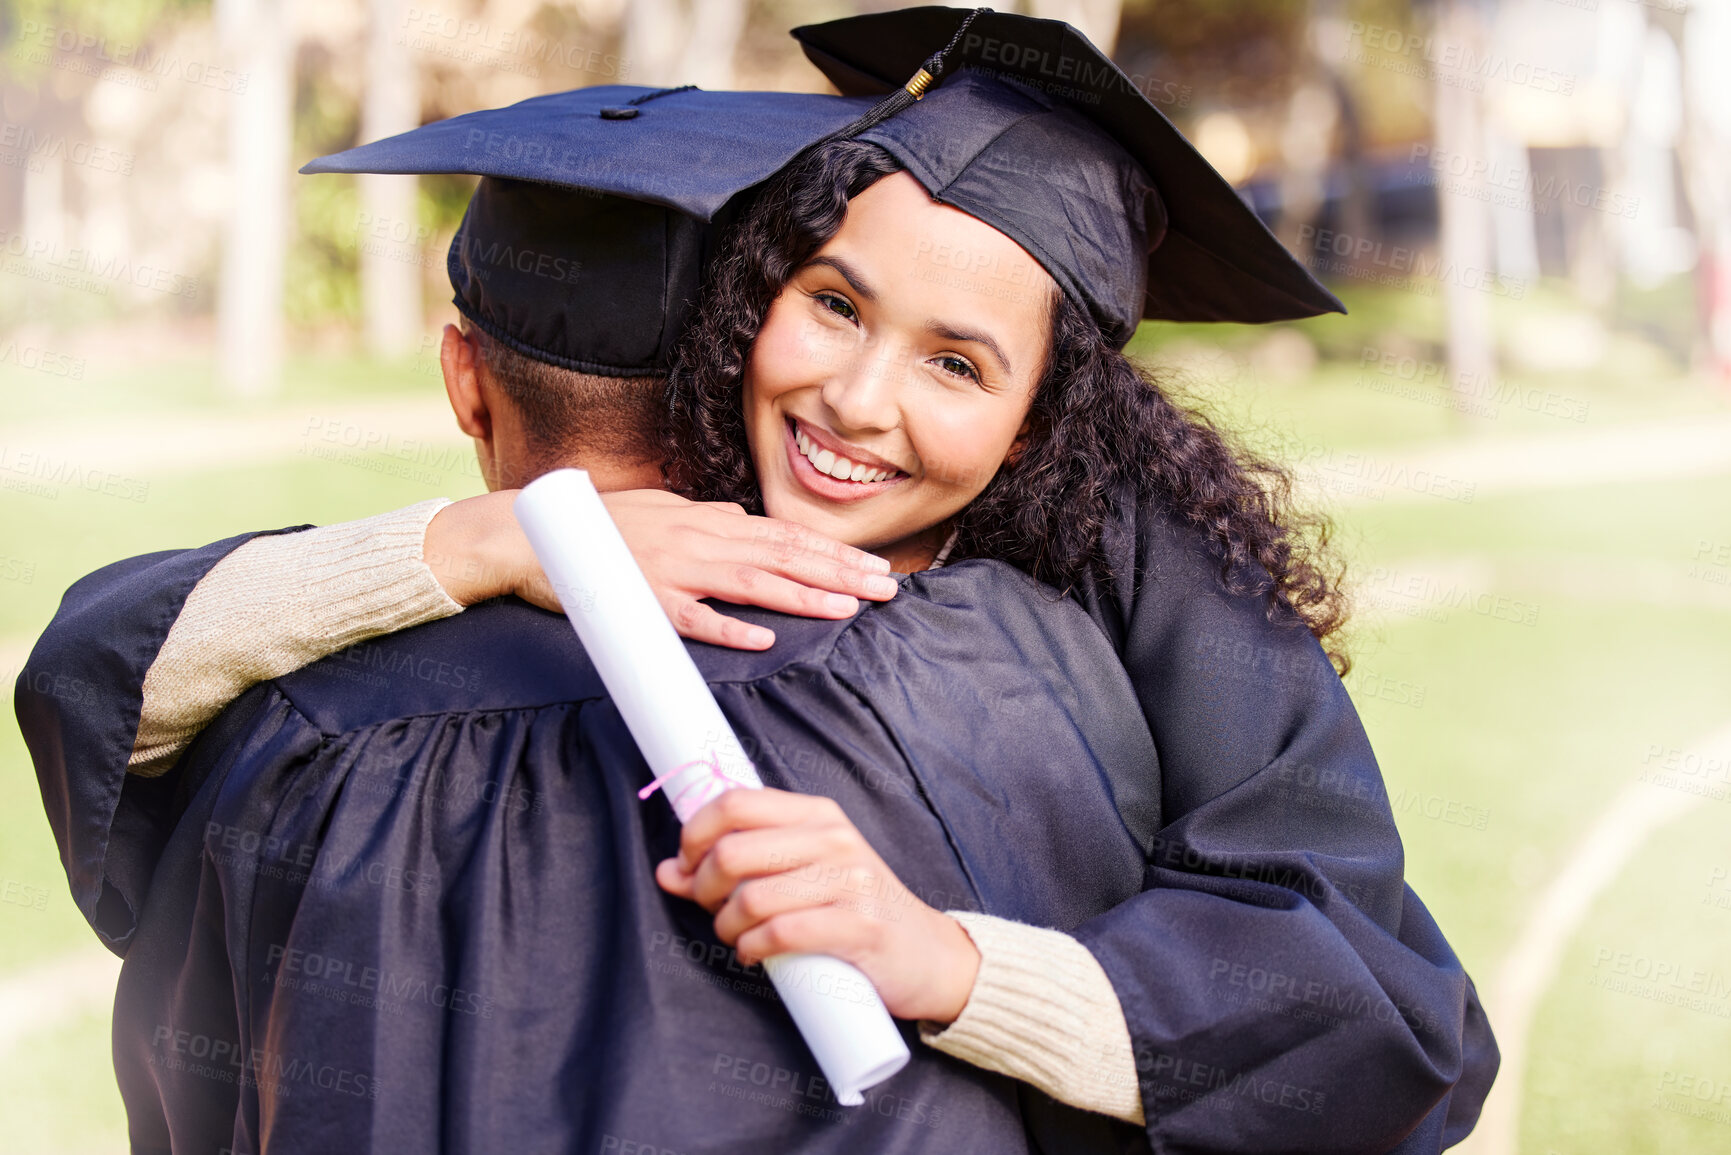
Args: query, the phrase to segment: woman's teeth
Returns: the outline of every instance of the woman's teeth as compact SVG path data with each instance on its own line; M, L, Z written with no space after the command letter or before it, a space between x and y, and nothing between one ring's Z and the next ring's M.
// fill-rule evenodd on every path
M802 430L796 430L796 441L800 452L809 459L817 470L840 480L867 483L880 481L893 476L896 471L870 467L839 456L826 448L818 448Z

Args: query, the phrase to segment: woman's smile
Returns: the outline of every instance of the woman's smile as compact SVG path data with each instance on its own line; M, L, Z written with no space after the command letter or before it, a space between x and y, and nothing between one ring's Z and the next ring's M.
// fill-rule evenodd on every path
M786 445L789 465L795 479L817 497L840 502L858 501L883 493L910 476L878 456L849 445L828 432L790 415L786 422Z

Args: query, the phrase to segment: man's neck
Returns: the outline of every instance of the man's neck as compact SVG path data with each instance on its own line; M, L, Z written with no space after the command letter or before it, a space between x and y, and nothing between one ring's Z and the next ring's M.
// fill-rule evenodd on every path
M631 462L614 459L591 459L580 463L573 463L574 467L584 469L598 491L603 492L637 489L665 489L666 485L659 460Z
M659 460L640 461L596 454L579 454L531 468L501 469L496 488L521 488L545 473L561 468L575 468L587 472L593 485L600 493L636 489L666 489Z

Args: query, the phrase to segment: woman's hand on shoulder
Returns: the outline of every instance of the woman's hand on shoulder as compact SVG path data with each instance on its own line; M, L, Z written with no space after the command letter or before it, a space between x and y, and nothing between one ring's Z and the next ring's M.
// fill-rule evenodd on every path
M744 649L766 649L775 641L772 631L728 617L698 600L707 597L816 618L846 618L858 611L858 599L887 600L898 589L885 560L788 521L747 514L737 503L695 503L672 493L650 489L604 493L603 501L673 624L683 637Z
M699 503L662 490L642 489L604 493L602 500L676 630L686 638L741 649L766 649L775 642L772 631L723 614L699 601L709 597L808 617L845 618L858 611L858 599L888 600L898 589L885 560L789 521L749 515L736 503ZM465 605L510 593L555 612L561 608L510 508L517 490L501 490L452 503L435 515L427 530L424 559L453 599Z
M748 965L775 954L801 952L826 954L853 964L870 978L892 1016L946 1023L956 1020L967 1003L981 962L978 950L959 922L923 902L900 882L834 800L772 789L731 789L704 806L682 828L680 855L657 864L656 881L669 893L695 901L714 914L717 938L735 948L741 962Z

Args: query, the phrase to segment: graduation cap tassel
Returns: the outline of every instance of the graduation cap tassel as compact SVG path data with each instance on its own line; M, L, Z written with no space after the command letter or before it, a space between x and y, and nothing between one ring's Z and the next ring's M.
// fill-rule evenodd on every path
M817 142L814 148L835 140L852 138L904 110L922 97L926 91L941 79L946 68L946 58L958 45L972 22L981 14L992 10L981 8L969 11L948 43L926 60L921 68L900 88L890 94L857 120Z

